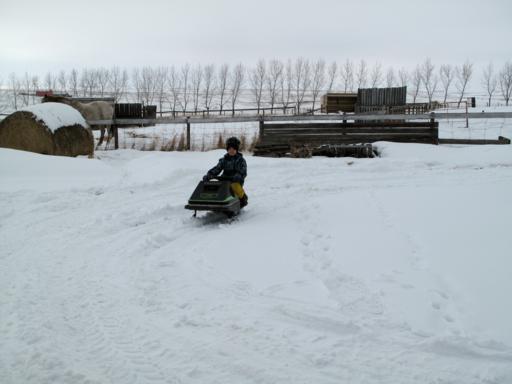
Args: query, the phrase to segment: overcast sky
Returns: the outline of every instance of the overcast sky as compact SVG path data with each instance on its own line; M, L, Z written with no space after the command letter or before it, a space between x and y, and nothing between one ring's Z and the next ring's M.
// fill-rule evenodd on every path
M152 0L136 1L82 0L0 0L0 75L5 79L10 72L42 74L51 70L119 65L128 68L145 65L153 66L189 63L229 63L242 62L250 66L260 58L295 58L301 56L311 59L323 58L329 61L350 59L357 61L364 59L370 64L380 61L385 69L389 66L410 68L430 56L435 64L459 64L469 58L478 67L492 60L497 67L512 59L512 0L443 0L349 0L313 0L309 1L287 0Z

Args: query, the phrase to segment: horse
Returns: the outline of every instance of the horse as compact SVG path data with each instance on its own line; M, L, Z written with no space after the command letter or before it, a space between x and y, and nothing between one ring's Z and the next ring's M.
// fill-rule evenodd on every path
M62 96L44 96L41 102L55 102L67 104L76 109L81 113L85 120L112 120L114 115L114 108L111 103L104 101L93 101L88 103L84 103ZM112 125L101 125L97 127L101 130L100 138L96 148L98 148L103 142L106 130L108 131L107 140L107 147L113 134Z

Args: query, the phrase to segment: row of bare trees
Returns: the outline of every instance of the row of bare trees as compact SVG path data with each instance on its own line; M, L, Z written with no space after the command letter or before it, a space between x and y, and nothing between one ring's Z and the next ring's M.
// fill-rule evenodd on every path
M391 67L384 70L380 63L369 66L364 59L356 63L348 59L341 63L335 62L327 63L322 59L311 61L304 58L298 58L293 61L260 60L253 66L248 68L242 63L232 66L225 64L218 66L212 64L195 66L187 64L181 66L136 68L129 72L119 67L62 71L56 74L48 73L43 77L26 74L20 77L13 73L8 78L6 87L11 93L11 102L14 109L35 102L34 90L47 89L82 97L105 96L113 97L117 100L134 101L158 105L160 111L167 110L176 111L233 110L241 105L249 105L259 112L263 107L274 109L294 107L299 112L307 102L312 110L317 109L321 93L333 91L353 92L359 88L384 86L389 87L407 85L414 104L420 95L431 103L435 95L442 95L444 104L455 88L459 105L467 92L467 88L474 75L474 65L469 61L457 66L446 64L436 66L429 57L411 71L402 68L397 71ZM484 68L481 79L490 105L494 96L499 91L508 106L512 90L512 62L507 62L500 71L495 71L492 62Z

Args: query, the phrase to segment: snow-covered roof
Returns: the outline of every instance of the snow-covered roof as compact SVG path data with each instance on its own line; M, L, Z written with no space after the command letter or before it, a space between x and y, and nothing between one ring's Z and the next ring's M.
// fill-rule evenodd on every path
M88 128L88 125L80 112L67 104L59 103L50 102L46 103L37 104L25 107L18 111L25 111L30 112L35 115L37 119L43 121L48 128L53 132L62 127L67 126L71 126L77 124Z

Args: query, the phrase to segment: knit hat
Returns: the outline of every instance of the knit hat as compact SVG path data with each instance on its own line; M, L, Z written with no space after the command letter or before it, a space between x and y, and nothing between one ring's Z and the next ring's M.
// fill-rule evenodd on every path
M239 150L240 142L237 137L230 137L226 142L226 150L230 149L228 148L233 148L238 151Z

